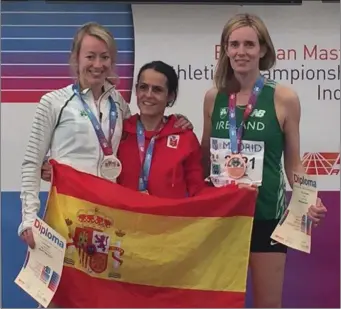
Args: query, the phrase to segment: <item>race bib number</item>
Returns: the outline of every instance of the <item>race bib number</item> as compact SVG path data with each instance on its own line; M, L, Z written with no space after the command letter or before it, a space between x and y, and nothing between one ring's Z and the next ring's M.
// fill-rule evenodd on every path
M213 184L218 187L233 183L239 183L250 184L258 186L262 185L263 166L264 154L264 142L260 141L242 141L241 154L247 166L244 176L237 180L229 177L226 168L226 164L231 155L230 140L223 138L210 138L210 144L211 166L210 177Z

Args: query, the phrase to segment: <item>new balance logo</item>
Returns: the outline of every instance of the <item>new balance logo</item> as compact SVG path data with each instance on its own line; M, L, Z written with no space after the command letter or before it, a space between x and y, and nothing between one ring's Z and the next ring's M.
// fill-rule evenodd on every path
M250 117L263 118L265 116L266 112L265 110L255 109L254 109ZM227 117L228 113L228 108L226 107L224 107L220 109L220 114L219 112L220 118L221 119L225 119Z
M260 118L264 117L264 116L266 112L267 111L263 110L254 109L254 110L251 115L251 117L255 117Z

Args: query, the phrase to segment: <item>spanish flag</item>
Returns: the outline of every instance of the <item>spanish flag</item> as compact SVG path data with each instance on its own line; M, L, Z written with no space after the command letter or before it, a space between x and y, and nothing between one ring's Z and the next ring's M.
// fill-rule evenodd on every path
M53 171L53 180L44 220L53 228L67 239L67 246L62 277L53 301L58 307L70 308L175 308L244 307L244 303L251 233L256 196L257 192L246 189L239 189L235 186L218 189L208 187L201 195L191 198L177 199L163 199L136 192L91 175L77 171L68 166L52 161Z

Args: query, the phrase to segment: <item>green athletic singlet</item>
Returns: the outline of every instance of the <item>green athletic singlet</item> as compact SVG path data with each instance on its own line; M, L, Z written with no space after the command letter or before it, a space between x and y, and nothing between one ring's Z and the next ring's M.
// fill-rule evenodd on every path
M248 119L244 127L244 132L242 140L251 141L264 141L264 155L262 184L259 188L259 193L256 205L255 219L260 220L264 220L279 219L285 208L285 182L281 160L284 147L284 134L280 127L275 110L274 99L274 94L276 83L271 80L266 80L264 87L259 96L254 110ZM216 97L212 117L212 130L211 137L229 139L229 131L228 98L226 94L218 93ZM236 107L236 112L237 128L242 120L245 107Z

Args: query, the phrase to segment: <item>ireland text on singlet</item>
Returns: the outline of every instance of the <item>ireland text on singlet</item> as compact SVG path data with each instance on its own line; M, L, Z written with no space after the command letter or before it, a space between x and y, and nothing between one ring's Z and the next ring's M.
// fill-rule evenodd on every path
M259 193L256 208L255 219L262 220L277 219L281 217L285 207L285 181L282 166L281 159L284 146L284 136L277 119L274 102L274 94L276 83L271 80L267 80L263 89L259 96L254 110L248 119L244 127L243 140L256 141L263 141L265 145L262 186L259 189ZM229 138L229 131L228 98L226 94L218 93L216 97L212 118L212 131L211 136L218 138ZM236 107L237 126L241 123L245 107Z

